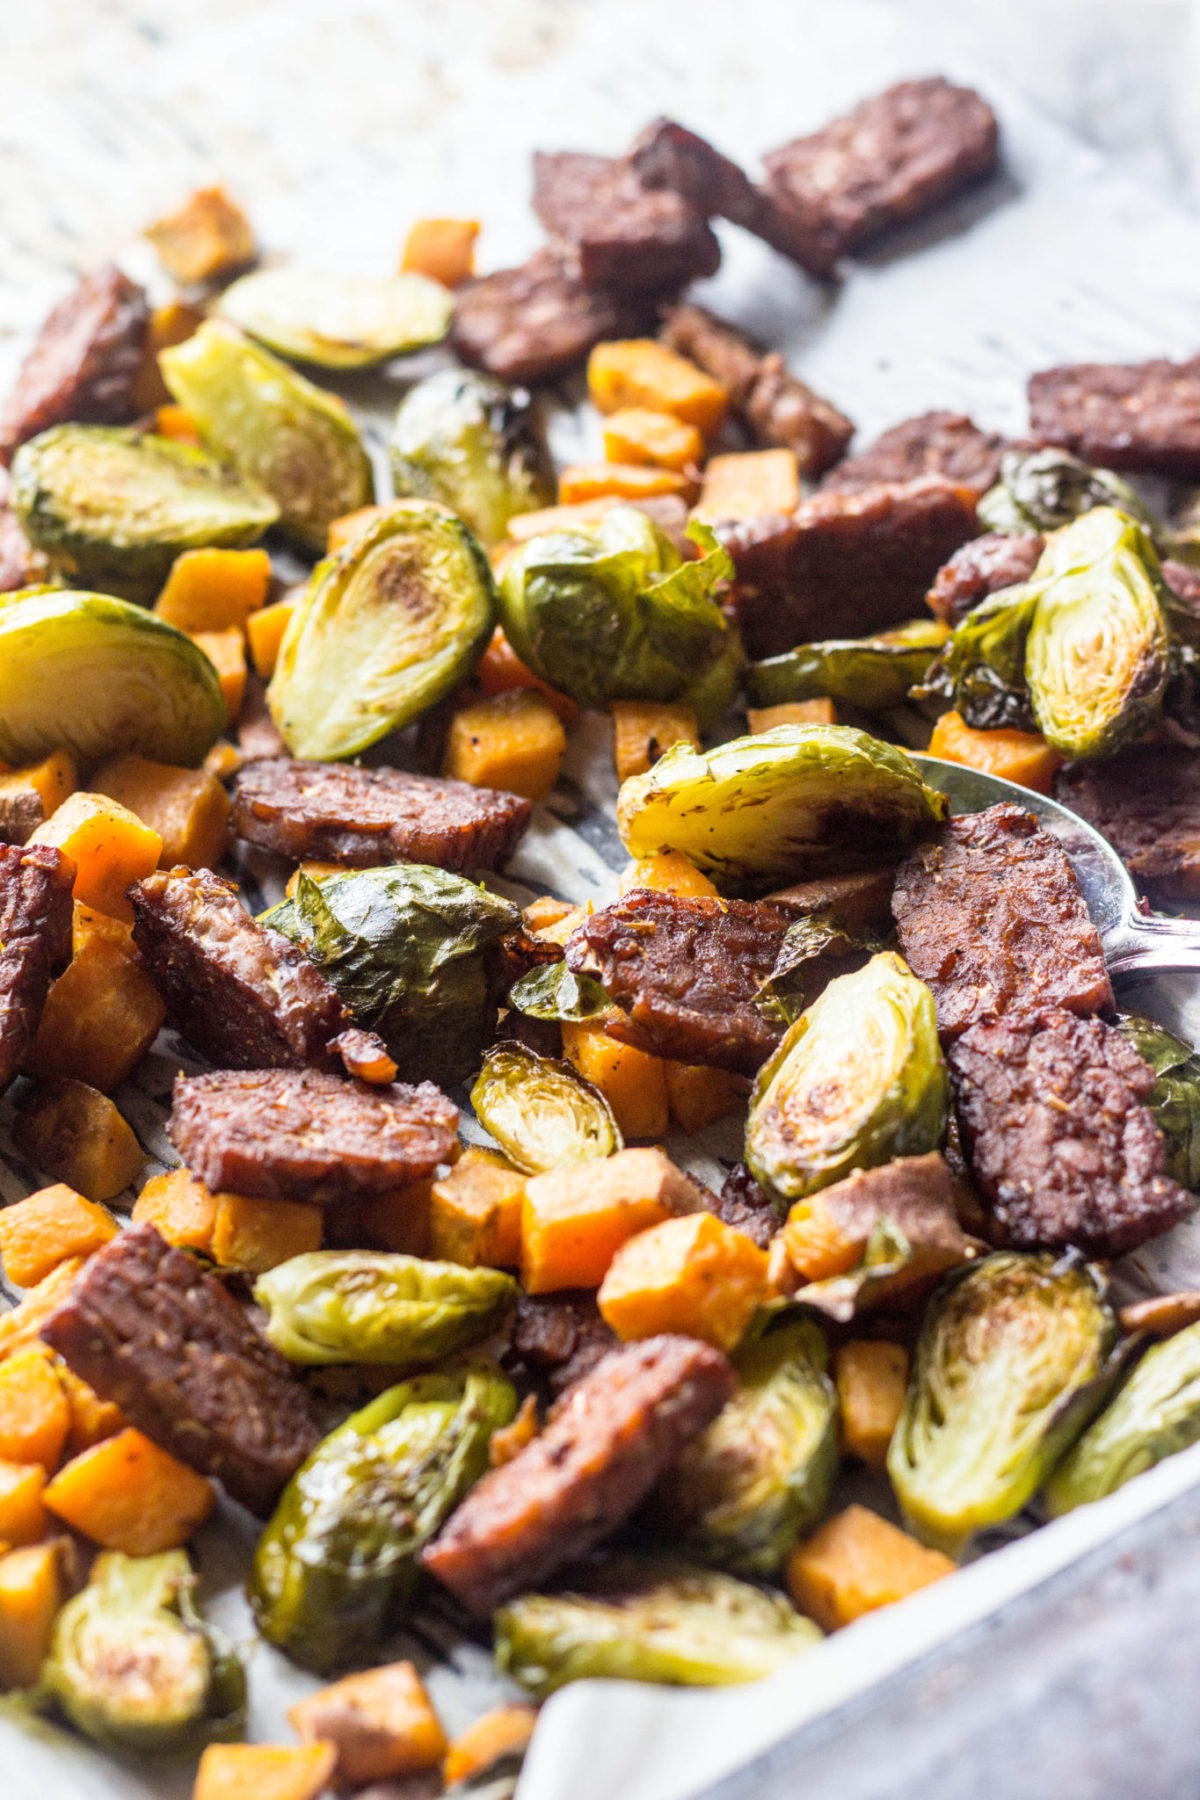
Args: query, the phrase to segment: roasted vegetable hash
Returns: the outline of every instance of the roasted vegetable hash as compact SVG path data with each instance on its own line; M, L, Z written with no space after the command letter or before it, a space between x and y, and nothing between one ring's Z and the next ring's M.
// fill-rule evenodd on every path
M1114 1304L1107 1265L1189 1216L1200 1188L1200 1056L1152 1019L1123 1015L1072 865L1059 842L1014 798L953 817L920 752L1065 800L1107 836L1151 902L1200 898L1200 503L1200 361L1036 372L1022 442L934 410L849 453L854 424L769 350L683 297L721 258L714 218L755 234L814 279L997 168L997 121L979 95L938 78L903 83L766 157L757 181L682 124L655 120L624 155L538 154L532 204L548 238L523 267L474 275L475 221L419 220L391 278L258 266L253 229L223 189L202 190L148 232L174 290L158 304L114 265L87 273L48 317L0 414L0 1065L29 1192L0 1211L2 1275L22 1295L0 1318L0 1685L115 1755L197 1758L196 1800L303 1800L405 1778L508 1793L544 1696L583 1676L716 1685L765 1677L852 1621L946 1576L985 1531L1090 1503L1200 1437L1200 1295ZM543 809L588 712L610 720L626 866L611 904L545 893L518 907L504 866L551 821ZM220 1503L258 1521L247 1591L261 1637L324 1682L293 1708L294 1743L248 1744L244 1661L201 1612L189 1543ZM387 1658L406 1622L431 1612L484 1639L526 1695L448 1741L414 1664ZM583 368L605 460L556 468L538 388ZM336 375L382 365L399 397L383 494ZM132 1076L157 1041L178 1165L147 1180ZM277 903L255 915L238 887L275 875ZM723 1187L696 1176L735 1137Z

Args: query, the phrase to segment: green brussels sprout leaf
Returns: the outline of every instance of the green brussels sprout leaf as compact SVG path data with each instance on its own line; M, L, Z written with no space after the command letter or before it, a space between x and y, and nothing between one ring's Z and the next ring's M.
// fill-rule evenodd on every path
M1036 609L1039 590L1035 582L998 591L968 613L931 666L924 682L913 690L913 699L934 701L957 710L970 727L981 730L997 729L1034 730L1035 722L1025 676L1026 648Z
M604 1095L565 1062L543 1057L517 1042L507 1042L489 1050L469 1096L479 1121L516 1165L530 1174L610 1156L624 1147L621 1134Z
M395 492L436 500L451 508L478 536L490 549L505 538L509 521L514 515L548 506L554 498L553 470L533 399L525 389L512 389L489 377L467 370L448 368L414 385L399 405L391 438L390 455Z
M1200 1058L1187 1043L1152 1020L1138 1015L1125 1015L1118 1019L1117 1028L1153 1071L1158 1079L1146 1102L1167 1142L1167 1171L1186 1188L1200 1191Z
M945 629L936 621L919 621L893 632L856 640L830 640L804 644L789 652L751 665L743 677L747 698L751 706L764 707L825 697L868 711L884 711L905 703L912 688L922 683L946 639Z
M1003 455L999 481L983 496L976 510L981 523L990 531L1004 533L1049 532L1070 524L1085 512L1098 507L1114 507L1155 533L1159 522L1132 487L1109 470L1092 468L1064 449L1048 448L1029 452L1010 450Z
M612 1009L613 1003L600 982L588 973L576 974L562 961L533 970L513 985L507 996L507 1005L528 1016L549 1021L581 1021L600 1016Z
M771 974L760 985L754 999L755 1007L771 1022L790 1027L836 973L851 971L850 958L857 957L860 963L883 947L873 932L855 936L838 924L831 913L813 913L795 921L786 933Z
M279 267L258 270L233 282L218 299L214 311L280 355L331 369L359 369L437 343L446 335L452 311L452 296L439 282L409 271L381 279Z

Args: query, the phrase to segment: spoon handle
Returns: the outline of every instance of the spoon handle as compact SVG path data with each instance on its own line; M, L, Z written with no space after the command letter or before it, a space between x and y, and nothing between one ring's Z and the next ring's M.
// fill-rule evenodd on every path
M1105 952L1110 972L1115 975L1144 974L1178 971L1200 971L1200 920L1161 917L1156 915L1136 915L1125 919L1117 932L1106 937Z

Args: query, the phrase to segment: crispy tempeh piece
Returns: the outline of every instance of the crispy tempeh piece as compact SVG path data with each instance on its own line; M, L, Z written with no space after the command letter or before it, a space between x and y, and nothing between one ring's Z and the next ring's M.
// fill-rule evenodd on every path
M992 594L1030 579L1044 548L1045 540L1042 534L1032 532L1008 534L989 533L966 542L939 570L926 598L926 603L935 616L952 628Z
M18 446L51 426L68 421L123 423L135 414L133 385L142 360L150 319L145 293L113 264L107 264L83 277L49 314L18 373L14 387L0 411L0 464L7 464Z
M519 1292L511 1330L511 1346L525 1365L544 1374L552 1391L558 1395L588 1374L619 1343L614 1331L600 1315L594 1291L581 1289L534 1295Z
M554 241L569 247L584 285L590 289L660 293L677 290L693 279L715 273L720 261L720 247L703 214L675 190L644 186L630 161L568 151L534 154L533 210Z
M1029 383L1031 428L1041 443L1069 448L1086 462L1113 469L1159 473L1194 478L1200 475L1200 356L1178 364L1161 359L1137 365L1082 364L1057 367L1034 374Z
M518 268L503 270L465 284L456 291L451 340L462 360L508 381L536 384L551 381L583 362L591 348L601 340L626 338L646 322L644 299L586 287L555 248L543 248Z
M6 1087L20 1069L33 1042L54 971L71 958L73 862L59 850L43 846L27 848L0 844L0 1090Z
M903 421L880 435L868 448L844 459L823 478L822 489L849 492L885 482L910 481L932 473L973 491L978 499L998 480L1001 457L1008 445L1002 435L981 431L967 415L938 410Z
M1133 746L1104 761L1079 763L1060 771L1054 779L1054 796L1077 812L1106 838L1124 861L1135 881L1156 901L1191 900L1200 895L1200 751L1188 745L1164 742Z
M270 1345L221 1283L186 1252L171 1248L152 1225L131 1225L88 1261L69 1294L42 1328L42 1337L101 1398L112 1402L148 1437L196 1470L220 1480L230 1496L261 1516L268 1515L284 1485L321 1437L306 1394L282 1356Z

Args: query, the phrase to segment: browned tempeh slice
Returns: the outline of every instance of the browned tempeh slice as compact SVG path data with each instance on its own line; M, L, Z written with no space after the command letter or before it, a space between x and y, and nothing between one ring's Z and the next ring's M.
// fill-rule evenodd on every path
M1029 383L1030 418L1034 434L1043 444L1066 447L1091 464L1121 470L1155 472L1193 478L1200 477L1200 356L1178 364L1162 359L1136 365L1087 364L1060 366L1034 374Z
M580 364L599 340L629 336L647 323L644 298L620 295L598 289L588 290L556 249L544 248L518 268L500 271L465 284L456 291L451 336L453 346L462 360L508 381L536 384L551 381Z
M121 423L134 417L133 382L141 363L149 325L149 311L144 291L110 263L83 277L47 317L0 412L0 463L8 463L17 446L54 425L68 421Z
M713 274L720 263L720 246L701 212L674 190L644 187L630 161L567 151L555 153L535 152L533 209L552 238L570 249L585 287L656 294L677 291L692 279Z
M1008 442L1001 435L980 430L966 414L933 411L904 421L881 434L868 448L844 459L823 478L822 489L847 492L886 482L910 481L929 474L939 475L981 496L999 479L1000 461Z
M33 1042L54 971L69 960L71 954L73 861L55 848L40 846L27 849L0 843L0 1090L7 1086L20 1069Z

